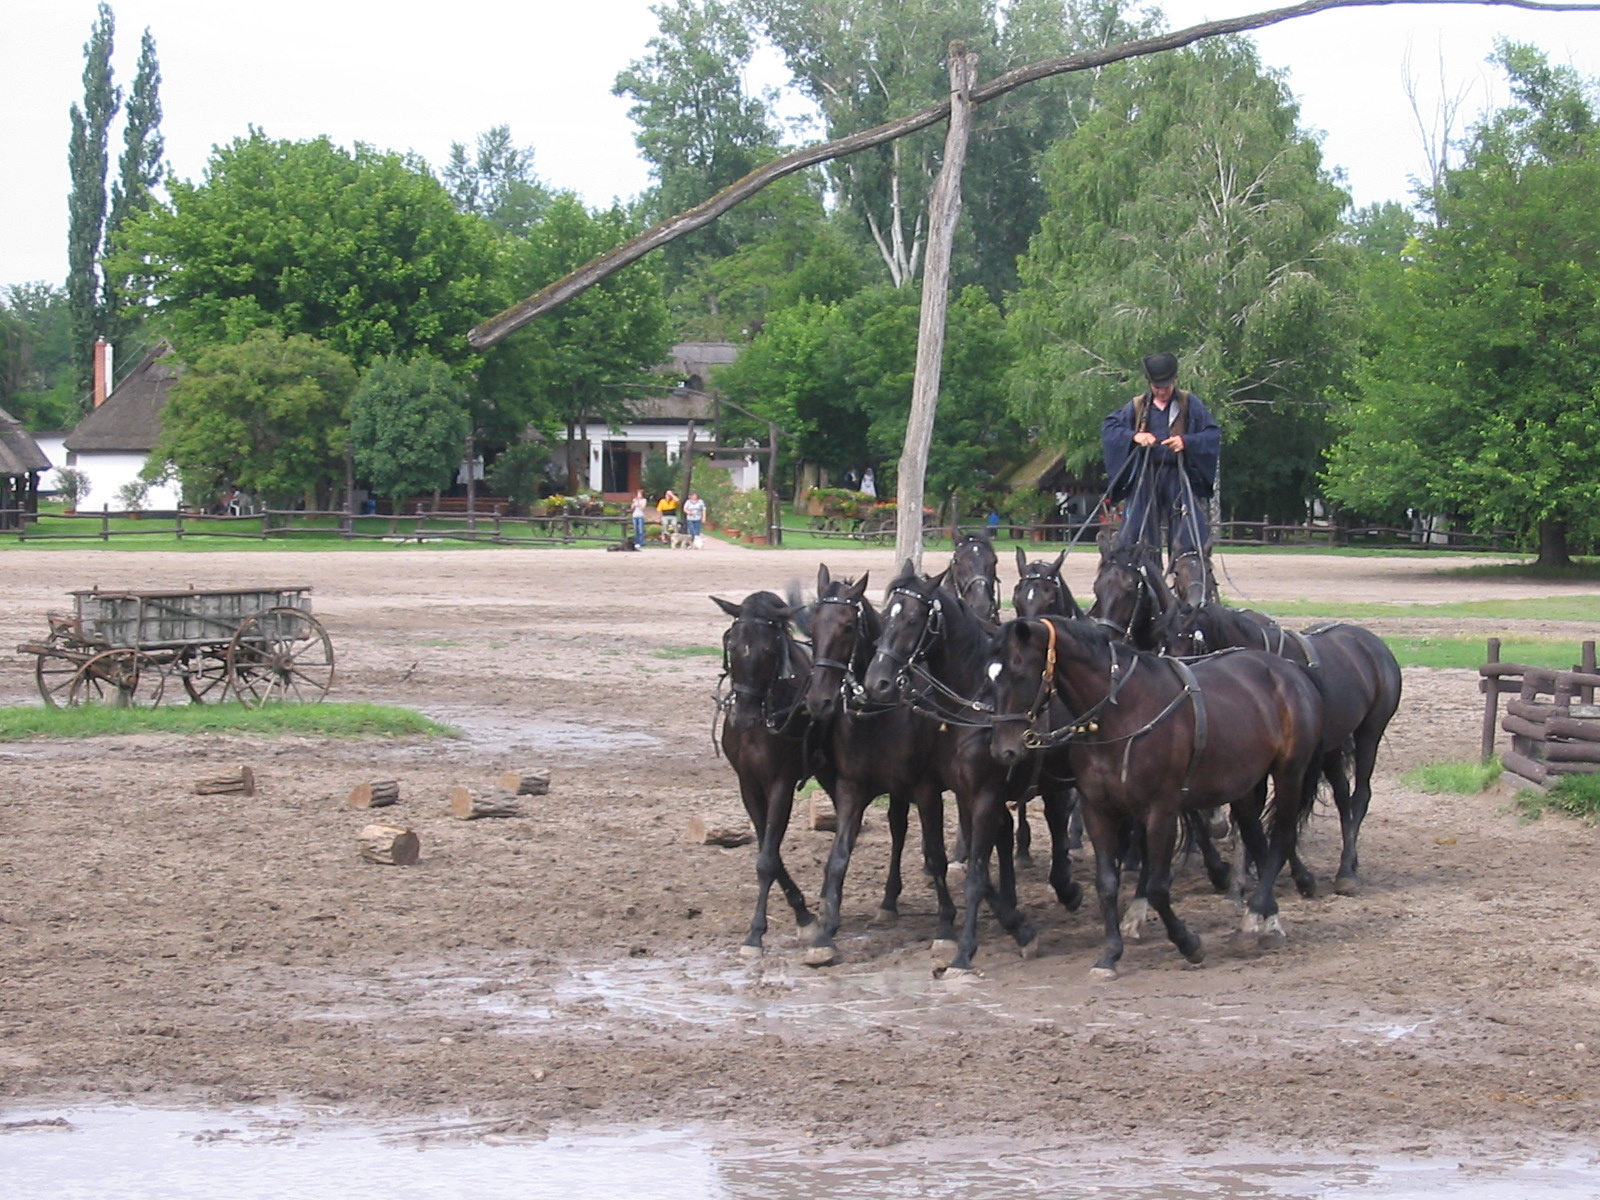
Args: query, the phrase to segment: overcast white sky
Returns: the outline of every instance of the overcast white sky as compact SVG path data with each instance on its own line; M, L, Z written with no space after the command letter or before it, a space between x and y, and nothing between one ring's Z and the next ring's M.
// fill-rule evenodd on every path
M626 101L609 93L615 74L643 52L657 25L646 0L485 0L448 6L405 0L282 0L266 5L220 0L116 0L115 78L127 89L134 75L141 32L148 25L157 40L168 164L182 178L199 180L212 146L246 134L253 123L275 138L303 139L326 134L341 145L362 141L384 149L415 151L437 167L453 141L471 142L484 129L508 122L518 143L534 147L536 172L549 184L578 191L592 206L633 195L649 182L634 148ZM1470 88L1469 113L1505 99L1495 73L1483 65L1497 35L1535 43L1588 78L1600 77L1600 14L1553 14L1499 7L1409 6L1322 13L1255 34L1266 64L1288 68L1306 128L1326 131L1325 161L1344 168L1357 203L1410 198L1410 177L1423 172L1421 145L1402 85L1408 59L1431 110L1441 71L1451 93ZM0 44L0 284L65 280L68 108L82 97L83 47L95 18L95 0L36 0L12 6ZM1272 7L1258 0L1166 0L1173 28ZM113 171L121 133L113 130Z

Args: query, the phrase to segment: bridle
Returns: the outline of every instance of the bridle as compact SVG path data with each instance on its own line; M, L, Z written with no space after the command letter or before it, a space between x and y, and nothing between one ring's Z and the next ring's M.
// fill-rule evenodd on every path
M773 708L773 693L777 685L786 682L794 683L796 676L792 641L788 635L785 622L769 618L740 615L724 633L722 641L722 675L719 680L718 709L726 717L741 699L758 707L765 727L772 733L784 733L792 722L797 710L801 709L802 690L796 687L794 700L782 710ZM732 680L732 643L735 632L741 625L770 629L776 638L779 661L777 671L764 686ZM722 681L728 681L728 695L720 694Z
M818 652L813 659L813 672L818 668L837 669L840 673L839 688L844 705L849 710L863 712L882 708L868 701L860 678L865 664L861 661L868 646L864 633L866 624L865 604L861 599L847 596L821 596L817 602L818 606L828 605L849 608L854 612L855 624L848 660L825 657Z
M940 595L925 595L907 586L891 587L886 597L891 611L894 598L913 601L926 607L927 611L915 644L909 653L902 653L891 644L887 636L881 637L876 651L898 667L895 677L896 689L913 710L938 719L945 724L981 726L990 724L991 705L986 701L962 695L943 682L922 664L933 643L946 636L946 618ZM914 676L920 690L911 690ZM979 719L972 718L972 713L985 714Z

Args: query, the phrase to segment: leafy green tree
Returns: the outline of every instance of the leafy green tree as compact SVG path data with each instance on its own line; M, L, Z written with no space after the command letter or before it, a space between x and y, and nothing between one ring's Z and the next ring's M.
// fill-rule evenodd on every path
M1031 246L1011 313L1021 355L1009 387L1013 409L1022 422L1071 447L1071 466L1084 467L1100 458L1099 425L1105 414L1140 387L1141 356L1162 349L1183 358L1183 384L1205 397L1227 435L1220 488L1226 506L1253 516L1265 510L1300 520L1315 489L1328 409L1355 351L1348 245L1341 240L1340 216L1348 197L1322 169L1317 141L1297 128L1297 110L1279 76L1262 70L1250 42L1219 37L1182 51L1142 58L1105 72L1095 110L1045 158L1044 181L1051 208Z
M153 36L148 28L143 32L136 74L127 102L123 152L119 161L119 177L111 190L110 212L105 224L105 242L108 247L115 245L120 231L137 215L150 209L155 201L152 189L162 181L164 141L159 132L162 113L159 96L160 73ZM127 281L108 268L103 273L103 306L110 334L120 344L138 323L136 315L127 310Z
M648 53L617 75L613 92L636 101L628 114L637 126L635 140L656 181L646 200L646 219L656 221L693 207L777 155L780 140L764 101L747 93L743 77L756 48L756 40L734 5L718 0L667 0L650 8L659 20L659 33L647 43ZM663 250L666 287L671 292L691 274L697 262L725 257L755 236L773 199L763 194L702 230L674 241Z
M217 342L239 341L261 327L321 338L360 367L387 355L425 353L454 364L471 355L463 335L486 312L495 311L492 238L480 222L455 211L449 194L419 160L358 145L350 152L323 138L302 142L272 140L256 130L213 152L203 183L171 182L171 207L158 207L129 223L110 268L142 281L177 349L188 357Z
M455 471L463 459L469 423L465 390L446 364L420 355L407 362L391 355L372 363L363 374L349 402L349 437L355 468L377 493L396 501L450 486Z
M110 5L101 1L89 41L84 47L83 106L71 105L71 133L68 156L71 185L69 196L68 292L78 384L87 393L92 381L92 345L105 330L101 283L98 265L106 217L109 128L121 105L121 90L113 85L111 61L114 38L114 17Z
M41 283L8 286L0 300L0 406L33 431L55 430L70 427L80 417L82 392L79 387L71 331L71 315L65 290Z
M564 431L568 445L568 491L576 492L586 455L575 448L580 434L590 422L625 418L631 388L644 382L646 373L664 361L671 341L659 273L651 263L640 263L617 273L522 330L484 358L478 375L483 395L493 398L493 408L481 408L476 417L481 426L494 423L492 440L507 445L530 423L550 432ZM622 242L634 233L620 209L591 214L574 195L559 194L527 238L503 243L501 273L505 300L526 295Z
M162 430L145 473L153 477L175 467L187 495L213 494L227 482L275 504L328 493L343 485L348 403L358 381L355 369L345 354L302 333L285 337L273 328L252 331L243 341L213 345L194 357L174 386L162 414Z
M1600 537L1600 451L1593 436L1600 414L1600 224L1600 209L1590 201L1600 186L1600 139L1593 102L1580 77L1527 46L1502 42L1496 58L1509 77L1513 103L1475 127L1460 167L1445 173L1442 187L1431 197L1439 224L1416 231L1390 287L1376 293L1369 323L1381 332L1359 374L1360 396L1328 464L1328 493L1347 505L1370 509L1400 506L1464 516L1476 530L1511 529L1538 545L1541 565L1566 565L1572 540Z
M509 125L499 125L479 135L470 158L465 144L453 141L443 173L444 181L459 211L483 217L499 231L524 237L547 208L552 195L533 171L533 149L515 146Z

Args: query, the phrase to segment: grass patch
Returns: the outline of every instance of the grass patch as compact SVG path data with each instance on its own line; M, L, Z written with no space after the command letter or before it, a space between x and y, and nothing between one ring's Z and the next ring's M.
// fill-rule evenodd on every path
M1593 775L1570 775L1562 777L1547 793L1530 788L1517 793L1515 803L1523 820L1539 819L1546 811L1556 811L1591 823L1600 821L1600 777Z
M655 657L667 659L675 659L701 657L718 657L722 652L718 646L669 646L657 648L653 653Z
M1402 666L1477 669L1486 659L1486 637L1453 635L1434 637L1390 637L1384 639ZM1558 638L1537 639L1502 639L1500 658L1502 662L1522 664L1556 670L1572 670L1579 651L1577 641Z
M217 704L195 704L140 708L121 708L93 705L57 709L43 706L0 707L0 741L15 741L33 738L78 738L145 733L187 734L228 733L270 737L291 735L340 739L453 735L455 731L412 710L387 705L330 703L299 705L274 705L253 709L233 702Z
M1487 763L1474 762L1448 762L1425 765L1408 772L1402 778L1406 786L1428 794L1449 794L1470 795L1482 792L1500 778L1503 768L1496 756Z
M1583 622L1600 622L1600 593L1592 595L1565 595L1522 599L1466 601L1437 604L1406 604L1373 602L1297 601L1276 601L1269 605L1273 618L1337 618L1353 620L1363 618L1440 618L1455 617L1498 620L1537 620ZM1248 602L1228 597L1227 602L1252 607Z

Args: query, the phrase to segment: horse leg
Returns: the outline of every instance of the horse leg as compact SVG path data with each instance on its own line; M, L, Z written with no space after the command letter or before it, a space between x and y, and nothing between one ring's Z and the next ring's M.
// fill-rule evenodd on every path
M956 953L956 933L955 929L956 907L948 886L948 863L944 841L943 797L939 787L922 785L916 789L915 800L922 832L924 870L929 876L936 893L938 909L938 930L931 950L936 959L942 962L948 961Z
M1027 797L1018 800L1016 804L1015 859L1018 866L1028 866L1032 864L1031 847L1031 831L1026 814Z
M840 779L834 796L837 819L837 829L825 871L821 905L822 913L820 927L802 961L809 966L825 966L837 962L838 954L835 938L841 923L842 889L856 838L859 834L865 807L871 798L852 782Z
M1254 919L1254 907L1261 890L1261 880L1266 874L1266 864L1269 857L1267 838L1260 821L1265 807L1266 786L1264 781L1248 796L1234 803L1232 809L1242 848L1244 862L1255 869L1257 883L1246 901L1247 909L1240 928L1233 934L1232 943L1234 950L1245 952L1255 949L1260 931L1260 923ZM1241 871L1240 887L1243 888L1243 877L1247 872Z
M1354 895L1360 891L1358 841L1361 826L1367 813L1371 797L1371 783L1381 731L1373 733L1358 727L1354 737L1353 774L1355 785L1345 804L1340 806L1342 845L1341 859L1334 887L1337 894ZM1339 799L1339 790L1335 787L1335 799Z
M1171 890L1177 823L1176 815L1152 810L1145 823L1147 889L1149 902L1161 919L1170 940L1191 964L1200 964L1205 957L1201 939L1190 930L1175 913L1171 900Z
M1125 940L1142 941L1142 928L1149 915L1149 858L1143 825L1127 821L1124 828L1123 843L1126 849L1123 858L1123 869L1137 871L1137 879L1133 895L1127 908L1121 916L1120 931Z
M902 858L908 829L909 802L903 795L890 791L888 817L891 836L891 855L883 898L873 920L880 924L891 923L898 919L898 898L903 889L902 872Z
M1002 928L1013 934L1027 957L1037 937L1014 903L1014 873L1010 859L1010 846L1000 844L1011 837L1010 817L998 787L985 787L963 806L968 811L970 824L965 890L966 910L962 928L957 940L956 955L943 974L951 977L968 976L975 973L972 962L978 943L977 927L980 910L986 900ZM1001 878L999 888L991 884L988 865L990 854L999 854Z
M1061 904L1070 912L1076 912L1082 903L1083 888L1071 880L1070 837L1070 823L1077 804L1075 787L1061 791L1047 790L1041 795L1046 822L1051 834L1052 851L1049 881Z
M1302 811L1308 811L1318 776L1318 762L1312 761L1280 765L1273 771L1273 825L1266 838L1264 854L1260 861L1260 877L1248 907L1243 928L1246 937L1254 934L1259 944L1281 945L1287 938L1279 920L1274 890L1277 878L1287 861L1295 852L1298 829Z
M1184 820L1192 840L1202 856L1207 876L1214 890L1219 894L1228 894L1232 885L1233 868L1217 848L1209 820L1210 813L1191 812L1185 812Z
M788 873L781 860L780 847L787 830L792 810L793 781L787 777L770 781L764 789L758 781L740 777L741 797L758 833L757 869L758 895L749 930L739 952L746 957L759 957L763 952L763 940L768 927L767 912L771 886L777 882L795 914L797 925L802 931L817 922L807 906L803 894Z
M1117 975L1117 965L1123 953L1124 945L1118 922L1118 894L1121 876L1120 857L1123 835L1119 827L1120 822L1098 806L1084 803L1085 825L1095 853L1096 867L1095 883L1105 929L1105 939L1102 955L1090 972L1092 979L1114 979Z

